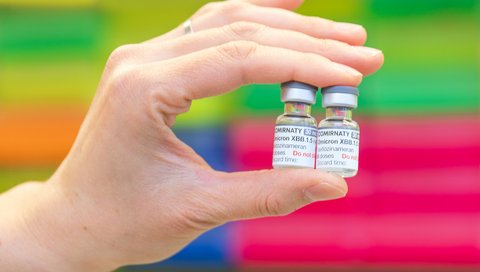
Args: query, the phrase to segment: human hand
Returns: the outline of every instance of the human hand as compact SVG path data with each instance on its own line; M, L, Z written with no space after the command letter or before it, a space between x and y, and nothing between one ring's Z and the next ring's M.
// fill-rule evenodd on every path
M176 138L171 129L177 115L187 112L193 100L225 93L245 84L258 83L275 83L295 80L321 87L333 85L358 85L364 75L374 72L383 64L381 51L361 46L367 37L364 29L356 25L331 22L325 19L302 16L287 10L296 8L303 1L261 0L212 2L201 9L191 18L196 33L185 35L180 27L162 36L143 43L123 46L114 51L110 57L96 95L72 149L52 178L46 184L28 183L9 192L0 201L0 207L9 206L21 207L21 214L10 214L5 217L20 226L16 232L6 227L0 227L0 233L22 233L0 239L4 245L14 249L9 255L11 260L19 260L37 270L76 271L110 270L122 265L157 261L169 257L206 230L232 220L269 216L284 215L312 202L343 197L347 191L347 185L340 177L312 169L293 169L230 173L213 171L193 150ZM25 256L13 237L24 239L31 238L28 247L34 252Z

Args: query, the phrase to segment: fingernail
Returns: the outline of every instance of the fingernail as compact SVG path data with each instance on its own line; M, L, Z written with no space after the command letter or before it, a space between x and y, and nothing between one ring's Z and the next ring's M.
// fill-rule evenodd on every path
M344 71L347 71L345 72L349 73L354 76L364 76L361 73L354 69L348 66L342 64L338 64L337 62L337 66Z
M345 196L347 192L347 188L343 186L339 185L335 185L325 182L323 182L316 185L311 186L304 191L305 198L312 202L326 200L331 200L341 198Z
M362 30L363 32L363 27L360 25L351 23L339 22L334 24L334 28L335 28L340 31L357 31Z
M382 53L382 51L374 48L360 46L356 46L358 47L355 47L357 51L361 54L371 57L375 56Z

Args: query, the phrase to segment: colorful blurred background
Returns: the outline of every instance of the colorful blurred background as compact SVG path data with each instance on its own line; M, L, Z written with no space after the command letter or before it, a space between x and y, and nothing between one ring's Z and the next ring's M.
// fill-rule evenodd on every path
M247 221L224 225L203 235L182 251L167 261L153 265L125 267L120 271L225 271L229 270L254 271L332 270L351 271L387 270L452 271L480 269L480 0L307 0L299 13L364 24L369 32L368 45L381 48L386 58L384 69L362 82L359 108L355 114L362 131L359 176L349 179L350 191L345 199L313 204L288 216ZM161 34L177 26L207 1L109 0L0 0L0 193L26 180L45 180L50 176L69 150L93 96L105 62L110 52L121 44L139 42ZM191 112L180 117L175 127L177 135L201 154L215 169L227 171L253 170L271 167L273 128L276 116L283 112L278 85L252 85L228 95L194 102ZM319 121L322 117L322 110L318 104L313 110Z

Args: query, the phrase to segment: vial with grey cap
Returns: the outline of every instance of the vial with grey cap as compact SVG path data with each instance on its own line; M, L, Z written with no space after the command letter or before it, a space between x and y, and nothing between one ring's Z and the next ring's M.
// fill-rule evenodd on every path
M273 168L315 168L315 156L317 132L316 121L311 115L311 105L315 103L317 87L299 82L291 81L282 84L281 101L285 103L284 108L284 113L277 118L275 129L273 156L272 164Z
M357 88L349 86L333 86L322 89L322 107L326 108L326 118L319 123L318 130L316 168L320 170L335 173L343 177L352 177L356 175L358 170L359 148L359 126L356 122L352 120L352 110L356 108L359 92Z

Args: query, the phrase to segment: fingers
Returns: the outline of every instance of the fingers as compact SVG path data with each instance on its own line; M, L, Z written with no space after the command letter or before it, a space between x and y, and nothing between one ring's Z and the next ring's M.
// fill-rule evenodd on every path
M242 1L249 2L249 3L260 6L270 7L283 8L281 9L293 10L297 8L301 5L303 4L304 0L286 0L288 1L282 0L239 0Z
M168 126L172 126L176 116L188 111L192 100L219 95L235 89L243 85L255 83L276 83L294 80L322 87L334 85L346 85L355 86L361 83L362 74L350 67L330 61L324 57L314 54L300 52L282 48L263 46L256 43L243 41L236 41L212 48L207 49L169 60L137 66L121 76L125 80L115 84L122 86L140 86L149 91L143 92L151 99L155 99L150 104L154 105L155 116L161 117L157 120Z
M275 28L285 29L300 32L318 38L338 40L353 45L363 45L366 40L366 30L361 26L356 24L336 22L321 18L301 15L284 9L260 6L243 1L227 1L208 4L192 17L192 23L193 29L197 32L213 28L219 27L239 21L246 21L261 24ZM183 28L181 27L172 32L158 38L152 40L149 42L156 42L178 37L185 35ZM273 3L279 1L265 1Z
M274 9L266 7L259 7L251 5L245 8L240 10L228 17L230 23L237 21L249 21L267 25L271 27L293 30L318 38L333 39L345 42L354 45L361 45L365 43L366 39L366 32L364 28L358 25L349 23L337 22L317 17L304 16L287 10L279 9Z
M218 192L220 200L226 208L226 221L259 217L285 215L292 212L312 202L330 200L340 198L345 196L348 190L346 182L339 176L312 169L283 169L281 170L268 170L248 172L230 173L221 173L219 178L223 180L222 186Z
M151 59L157 60L172 58L229 42L233 41L246 40L255 42L259 44L276 47L280 47L307 53L319 54L333 61L350 66L356 69L366 75L370 74L379 69L383 62L383 54L377 49L358 46L351 46L345 43L334 40L323 39L319 39L296 31L272 28L259 24L248 22L238 22L219 28L211 29L185 36L153 46L149 46L149 50L144 50L144 55L147 59L149 54Z
M192 100L221 94L246 84L259 83L274 83L295 80L321 87L336 85L346 85L355 86L361 83L362 74L350 67L333 62L324 57L314 54L300 52L282 48L263 46L253 42L235 41L162 62L139 66L142 82L150 81L156 84L163 81L169 82L168 86L153 86L149 88L166 88L177 91L166 94L171 103L177 107ZM185 100L184 102L173 100L177 98Z

